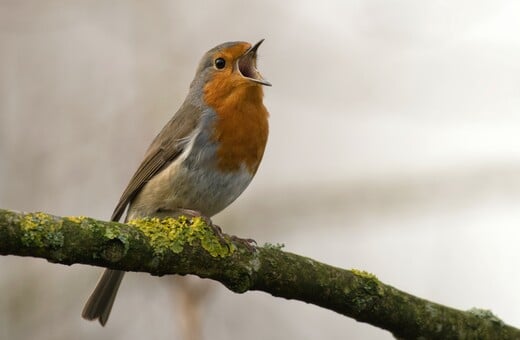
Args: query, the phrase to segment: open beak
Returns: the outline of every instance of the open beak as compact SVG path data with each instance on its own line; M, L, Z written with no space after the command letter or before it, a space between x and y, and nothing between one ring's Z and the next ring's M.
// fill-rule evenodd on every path
M237 64L237 68L242 76L254 82L264 85L268 86L272 86L272 84L263 78L259 71L256 68L257 49L262 43L265 39L262 39L249 49L238 59Z

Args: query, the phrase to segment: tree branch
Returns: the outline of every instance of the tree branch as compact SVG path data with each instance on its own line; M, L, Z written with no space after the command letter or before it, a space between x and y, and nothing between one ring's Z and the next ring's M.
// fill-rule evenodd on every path
M192 274L219 281L232 291L240 293L250 290L260 290L276 296L311 303L387 330L401 339L520 339L520 330L505 324L488 311L475 309L464 311L454 309L407 294L381 282L373 275L362 271L341 269L281 250L278 246L267 245L253 250L247 243L228 236L219 237L200 219L142 219L125 224L101 221L84 217L58 217L43 213L22 213L0 209L0 255L11 255L41 257L55 263L68 264L81 263L121 270L147 272L153 275L180 274Z

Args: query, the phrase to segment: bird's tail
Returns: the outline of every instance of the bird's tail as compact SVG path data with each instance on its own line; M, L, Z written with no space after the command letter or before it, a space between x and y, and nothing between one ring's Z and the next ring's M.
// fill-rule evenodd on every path
M92 320L99 319L100 323L103 327L106 323L110 314L118 289L125 272L116 270L106 269L100 279L96 287L88 299L82 312L82 317L88 320Z

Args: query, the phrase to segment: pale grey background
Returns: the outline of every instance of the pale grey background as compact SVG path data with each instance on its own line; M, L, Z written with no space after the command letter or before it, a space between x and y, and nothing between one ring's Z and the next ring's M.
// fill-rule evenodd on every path
M122 1L0 1L0 208L107 218L152 138L182 102L201 54L216 44L230 40L256 41L265 38L258 67L274 86L266 89L265 102L271 113L271 134L265 158L253 183L238 201L214 219L228 231L263 241L286 243L285 249L339 266L370 271L386 282L414 294L458 308L487 307L507 322L520 327L520 248L520 132L520 3L516 1L389 1L372 0L323 2L307 1ZM172 288L172 279L128 274L106 329L80 319L82 305L96 282L100 269L79 265L65 267L30 258L1 257L0 262L0 339L151 339L180 338L180 288ZM234 294L215 284L202 302L202 331L204 339L390 339L390 334L314 306L274 298L262 293Z

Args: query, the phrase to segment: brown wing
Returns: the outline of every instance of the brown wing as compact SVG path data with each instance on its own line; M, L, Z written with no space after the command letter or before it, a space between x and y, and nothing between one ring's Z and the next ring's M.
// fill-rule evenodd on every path
M185 103L155 138L146 153L144 159L131 179L114 210L111 219L113 221L119 221L127 206L142 188L151 178L179 156L187 144L189 135L196 129L201 113L200 109Z

